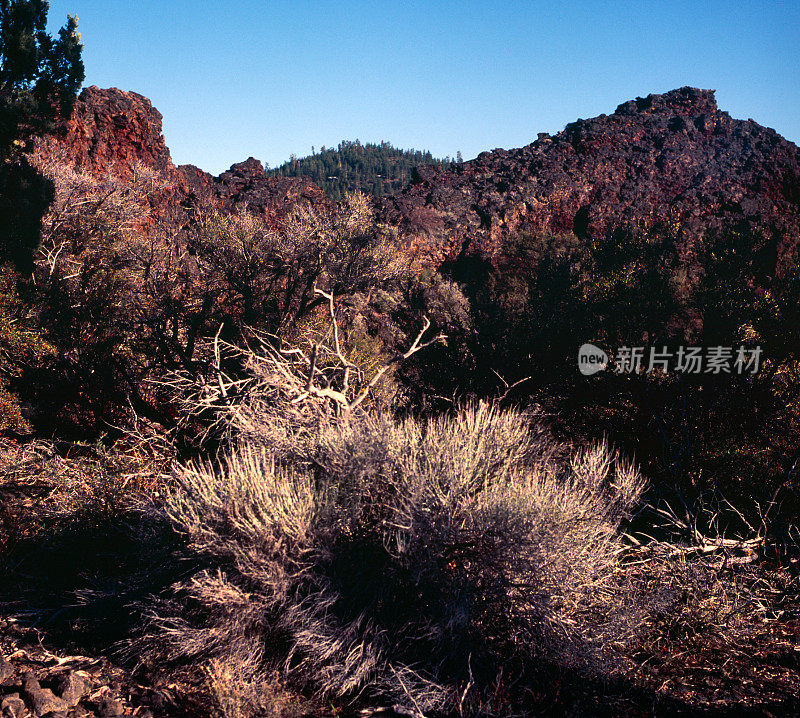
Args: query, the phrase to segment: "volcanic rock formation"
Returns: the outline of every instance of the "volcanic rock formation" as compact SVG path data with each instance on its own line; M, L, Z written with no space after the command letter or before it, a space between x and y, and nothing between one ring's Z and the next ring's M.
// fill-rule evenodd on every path
M297 205L329 207L322 191L309 179L275 178L267 177L260 162L252 158L233 166L217 178L191 165L175 167L162 133L162 115L148 99L136 93L123 91L116 88L102 89L93 86L83 89L70 116L55 132L36 141L32 156L38 161L62 163L100 179L113 178L128 180L142 167L153 171L164 187L155 197L156 214L164 215L166 209L204 207L230 212L236 205L243 205L273 221L279 222L291 208Z
M237 206L241 206L264 217L272 223L279 223L292 208L299 206L324 208L328 209L330 205L322 190L308 178L268 177L261 162L250 156L246 161L232 165L230 169L216 178L192 165L183 165L178 168L183 174L189 190L188 200L192 204L210 206L225 211L233 211Z
M534 143L519 149L484 152L475 159L447 170L434 167L419 168L412 183L402 192L383 201L380 216L385 221L405 226L417 239L418 248L442 261L466 254L492 257L499 249L506 232L546 230L601 238L622 225L646 227L675 222L688 234L744 221L784 230L800 224L800 151L797 146L752 120L736 120L717 108L714 91L685 87L660 95L651 95L621 104L613 114L574 122L553 137L542 132Z
M717 108L714 91L687 87L622 103L613 114L574 122L552 137L542 132L536 141L519 149L484 152L475 159L449 168L419 167L409 187L380 203L379 220L405 228L412 238L410 246L436 264L461 255L494 256L508 232L547 230L601 238L622 225L649 227L670 223L690 234L739 222L757 223L768 228L796 230L800 224L800 148L752 120L736 120ZM150 168L162 178L165 188L156 201L185 209L201 206L227 211L242 205L276 223L294 206L330 207L321 189L308 178L267 177L261 163L251 157L215 178L191 164L175 168L161 131L161 115L146 98L132 92L84 88L71 117L56 133L38 141L34 154L63 162L98 176L130 177L138 165Z
M38 140L35 149L35 155L63 162L98 178L117 177L124 179L130 177L139 165L149 168L179 187L183 184L183 177L174 166L162 133L162 116L145 96L115 88L103 89L92 86L84 89L80 94L70 118L53 133Z

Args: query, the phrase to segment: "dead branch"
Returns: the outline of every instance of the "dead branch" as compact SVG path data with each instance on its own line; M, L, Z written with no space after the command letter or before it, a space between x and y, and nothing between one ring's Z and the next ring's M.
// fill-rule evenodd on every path
M261 391L266 396L282 397L286 404L301 407L310 401L328 407L325 412L332 410L334 415L343 416L357 409L389 369L420 351L446 338L442 333L424 341L424 337L431 324L428 318L424 318L423 326L406 351L398 353L378 369L368 383L360 388L353 387L353 376L363 377L363 370L345 357L336 316L335 299L332 293L315 288L315 294L327 300L331 325L328 331L312 343L308 353L296 347L276 348L277 337L258 337L260 349L231 345L220 338L222 327L207 345L207 372L202 376L193 376L184 370L175 373L157 383L178 395L184 417L220 416L220 412L233 412L250 391ZM236 379L225 372L225 356L242 360L250 376ZM335 360L329 365L323 365L319 358L325 354ZM219 417L212 425L219 424Z
M367 385L349 405L349 409L355 408L365 399L369 392L377 383L384 374L395 364L400 363L419 351L435 343L446 340L446 335L440 334L436 336L424 343L420 343L423 336L430 326L430 320L424 316L424 325L409 349L403 354L398 354L389 362L381 367L376 373Z

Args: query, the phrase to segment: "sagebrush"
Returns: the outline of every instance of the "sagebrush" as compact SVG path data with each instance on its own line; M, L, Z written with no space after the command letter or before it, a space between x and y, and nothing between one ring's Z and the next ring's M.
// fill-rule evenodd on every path
M291 680L322 695L344 697L363 692L423 711L457 703L468 682L476 694L495 680L498 666L507 661L548 661L590 671L602 654L599 638L625 629L613 570L620 550L620 526L640 497L644 483L636 469L602 443L570 454L521 412L480 403L430 421L398 421L372 411L342 417L295 421L260 402L257 423L243 432L249 439L229 450L218 462L191 463L175 470L177 486L163 509L205 567L153 606L147 627L131 647L144 662L165 665L188 661L239 666L254 682L279 667ZM234 413L237 424L248 420L241 407Z

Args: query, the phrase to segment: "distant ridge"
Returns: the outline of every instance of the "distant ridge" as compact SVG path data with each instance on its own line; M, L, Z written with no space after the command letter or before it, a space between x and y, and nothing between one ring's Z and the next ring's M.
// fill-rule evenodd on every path
M422 165L447 167L456 162L449 157L442 159L434 158L430 151L405 150L394 147L388 142L362 144L359 140L340 142L336 148L323 148L306 157L298 159L294 156L284 164L267 172L268 176L293 177L308 177L324 190L330 199L341 202L347 192L358 190L379 198L402 189L410 180L416 167Z
M403 152L386 143L369 147L350 142L312 156L324 168L322 157L341 159L343 176L346 157L371 155L394 166L387 185L399 184L409 170L410 183L378 202L379 220L407 229L415 251L426 253L433 265L464 255L494 256L507 233L523 230L545 230L601 238L622 225L649 227L674 223L688 236L700 235L704 230L739 223L749 223L780 232L785 238L779 252L795 247L800 226L800 148L753 120L737 120L717 108L714 91L685 87L662 94L653 94L620 104L612 114L573 122L553 136L541 133L536 141L520 149L484 151L474 161L409 165L428 158L429 153ZM287 169L267 170L254 158L233 165L217 178L191 165L175 168L162 134L161 115L145 97L132 92L90 87L83 90L71 117L57 132L39 140L33 153L41 159L60 161L97 176L130 177L137 163L150 168L163 179L165 188L158 199L167 209L205 205L228 211L239 203L275 222L297 205L330 206L323 190L310 178L278 176ZM355 177L337 179L339 191ZM296 160L297 173L305 160Z

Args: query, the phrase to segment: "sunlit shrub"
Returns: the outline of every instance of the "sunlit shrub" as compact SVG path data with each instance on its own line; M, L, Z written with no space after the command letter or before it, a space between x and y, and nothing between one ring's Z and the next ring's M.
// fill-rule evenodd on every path
M196 559L207 566L154 605L142 637L132 644L132 652L150 664L215 661L247 669L252 682L278 667L294 682L328 696L350 696L362 691L426 710L445 706L471 675L486 690L502 661L548 661L588 670L601 652L593 636L601 630L607 636L621 631L623 609L611 582L620 546L619 528L644 487L637 471L602 444L570 454L522 414L483 404L466 406L452 417L398 422L380 414L355 412L336 420L258 401L259 412L233 410L229 418L249 438L215 463L188 464L175 470L177 486L164 509Z

